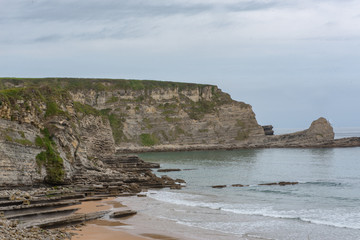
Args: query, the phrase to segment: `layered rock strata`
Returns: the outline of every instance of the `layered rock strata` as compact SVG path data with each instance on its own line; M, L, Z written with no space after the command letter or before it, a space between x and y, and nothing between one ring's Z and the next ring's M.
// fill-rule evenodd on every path
M128 217L137 213L128 209L124 206L115 201L107 200L109 196L113 196L107 189L94 185L88 185L86 188L73 186L50 188L34 188L28 191L12 190L6 190L0 191L0 239L37 239L71 239L73 234L68 232L74 229L74 225L80 224L88 221L104 217L113 217L117 218ZM83 212L80 204L87 201L92 207ZM126 193L118 193L114 196L118 197L133 195L137 195L133 191ZM58 230L44 230L56 228Z
M232 100L228 94L224 93L215 86L194 84L150 81L89 79L0 79L0 186L6 187L19 186L35 186L43 183L52 184L105 184L112 183L113 190L124 191L128 188L157 187L170 186L178 188L170 178L158 178L149 170L157 165L146 163L134 156L120 156L125 152L164 151L277 147L317 147L360 146L360 140L356 138L334 140L334 134L331 126L326 119L321 118L313 122L309 129L301 132L277 136L265 135L271 131L259 126L250 105Z

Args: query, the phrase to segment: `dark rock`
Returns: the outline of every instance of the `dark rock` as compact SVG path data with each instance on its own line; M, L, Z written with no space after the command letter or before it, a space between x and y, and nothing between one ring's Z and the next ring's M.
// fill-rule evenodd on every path
M265 135L274 135L274 131L273 130L272 131L273 127L272 125L266 125L261 127L264 129Z
M225 188L227 186L225 185L216 185L212 186L212 188Z
M235 184L233 184L232 187L248 187L249 185Z
M175 184L175 181L171 178L166 175L164 175L160 178L164 181L165 184Z
M278 183L280 186L291 185L295 185L300 183L298 182L280 182Z
M171 186L170 189L181 189L181 185L177 184L175 184Z
M259 186L266 186L277 185L279 184L275 182L273 183L267 183L259 184Z
M124 211L119 211L115 212L110 215L111 218L121 218L131 216L137 214L137 212L132 210L122 210Z
M160 169L156 171L161 172L170 172L177 171L181 171L181 169Z
M295 185L299 183L297 182L272 182L274 183L270 183L258 184L261 186L265 186L278 185L282 186L291 185Z
M95 212L91 213L85 214L85 221L88 221L96 219L103 217L111 211L106 210L104 211Z
M175 182L180 183L186 183L185 180L181 179L176 179Z
M127 186L127 190L130 192L138 193L141 192L141 186L140 188L139 184L135 183L131 183Z

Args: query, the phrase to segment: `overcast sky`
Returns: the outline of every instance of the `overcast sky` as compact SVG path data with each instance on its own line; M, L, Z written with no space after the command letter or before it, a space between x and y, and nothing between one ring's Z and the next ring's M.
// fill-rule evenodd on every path
M278 128L304 128L320 116L324 116L336 127L360 126L360 0L355 0L0 0L0 77L86 77L148 79L216 84L224 91L230 93L233 99L246 102L252 105L260 124L271 124Z

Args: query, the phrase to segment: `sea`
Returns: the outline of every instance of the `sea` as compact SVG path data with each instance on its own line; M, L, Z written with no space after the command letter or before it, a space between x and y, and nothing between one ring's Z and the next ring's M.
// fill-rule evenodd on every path
M160 163L162 168L170 168L181 169L181 171L162 173L155 172L158 176L167 175L175 179L178 178L186 180L186 186L180 190L161 189L144 192L147 197L143 198L137 197L121 198L120 201L138 212L136 216L125 221L124 228L133 233L161 233L174 239L213 240L259 239L270 240L355 240L360 239L360 148L302 149L247 149L227 151L205 151L148 153L140 154L141 158L147 161ZM335 129L337 138L356 136L360 137L360 128L350 128L346 129ZM278 182L297 182L293 185L260 185ZM214 185L227 185L223 188L213 188ZM243 187L233 187L234 184L246 185Z

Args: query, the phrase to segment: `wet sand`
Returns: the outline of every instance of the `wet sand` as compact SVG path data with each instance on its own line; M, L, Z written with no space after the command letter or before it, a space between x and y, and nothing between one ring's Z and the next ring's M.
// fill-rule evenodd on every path
M126 233L122 231L113 230L112 228L106 226L102 226L95 224L94 224L89 223L72 233L74 233L78 234L72 237L72 239L77 240L114 240L118 239L125 240L145 240L148 238L144 238L136 236Z
M113 221L100 219L90 221L83 225L71 231L75 235L71 238L74 240L113 240L117 239L126 240L146 240L150 239L163 240L176 240L176 238L171 237L159 234L146 234L148 233L140 234L143 236L138 236L130 234L121 230L116 229L116 227L125 226L127 225L118 220ZM126 207L126 206L114 200L116 198L109 198L98 201L93 201L83 202L79 205L66 207L67 209L72 208L80 208L75 213L90 213L100 211L109 210L113 208L122 208Z
M94 201L87 201L83 202L79 205L67 206L60 209L69 209L80 208L74 213L81 213L85 214L90 213L101 211L109 210L113 208L114 206L110 203L112 202L114 198L108 198L106 199Z

